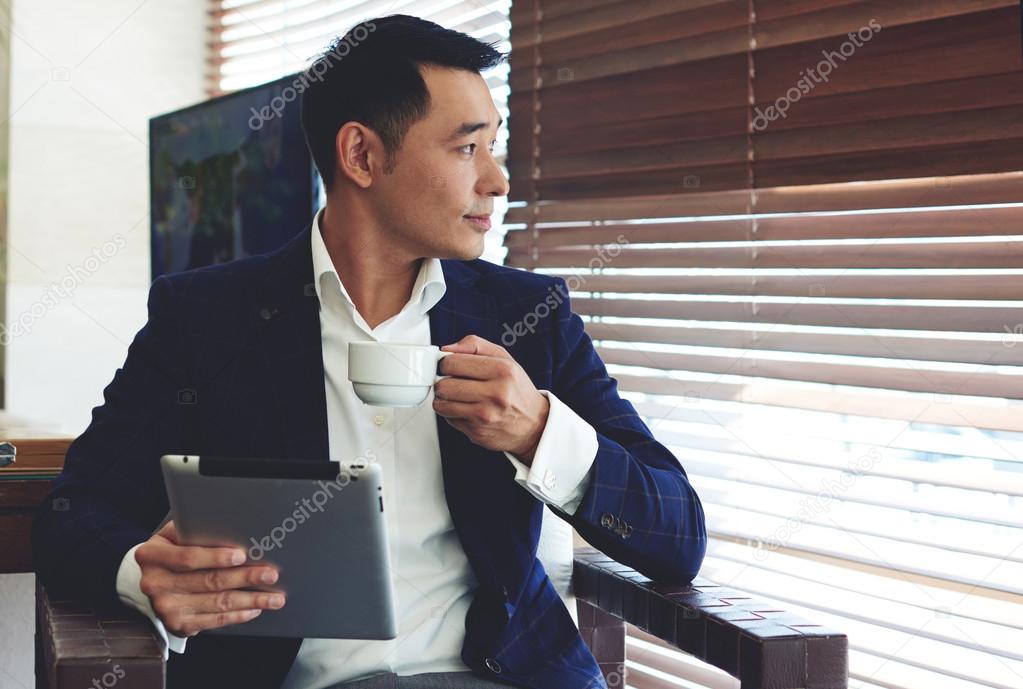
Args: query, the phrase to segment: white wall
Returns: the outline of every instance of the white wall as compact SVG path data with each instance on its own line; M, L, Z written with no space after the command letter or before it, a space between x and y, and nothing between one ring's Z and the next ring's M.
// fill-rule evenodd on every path
M8 279L6 333L11 336L6 359L6 408L11 414L39 421L76 436L88 425L92 408L102 402L102 391L124 359L131 337L145 323L149 272L148 169L148 117L202 100L207 0L13 0L11 56ZM28 575L0 576L0 689L34 686L32 667L33 576ZM84 267L71 294L48 305L42 300L51 285L66 277L68 266ZM119 235L124 241L109 258L85 260ZM21 317L31 325L25 334L11 328Z
M12 337L7 352L7 410L15 415L38 420L75 435L84 430L106 384L125 357L128 343L145 321L145 299L149 283L148 118L202 100L207 3L203 0L105 0L85 4L68 0L15 0L13 7L12 79L10 136L9 243L7 331ZM52 285L67 277L69 265L81 268L70 296L55 298L53 307L41 300ZM107 242L124 243L109 257L89 258ZM19 319L31 325L25 335L11 329Z

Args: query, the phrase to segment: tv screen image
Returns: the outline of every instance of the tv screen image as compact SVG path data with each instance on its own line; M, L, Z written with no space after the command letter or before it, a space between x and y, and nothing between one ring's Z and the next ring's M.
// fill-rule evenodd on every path
M150 119L151 265L153 277L273 251L306 227L320 201L319 179L302 135L299 99L286 102L279 97L283 89L295 81L296 74L272 82L226 95Z

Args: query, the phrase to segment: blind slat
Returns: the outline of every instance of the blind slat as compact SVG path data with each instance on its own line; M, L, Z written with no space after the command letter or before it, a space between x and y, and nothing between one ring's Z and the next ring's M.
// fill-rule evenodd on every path
M887 449L884 464L871 464L871 472L876 475L933 485L1018 495L1021 477L998 470L1003 465L1017 466L1023 459L1021 442L1002 438L996 443L977 443L979 432L949 433L947 429L908 429L899 420L873 419L868 423L827 411L790 410L767 407L751 407L743 402L720 402L697 398L670 404L665 401L634 401L634 406L658 428L670 432L678 430L698 436L730 439L736 444L711 448L739 452L751 451L729 429L770 428L769 438L757 432L757 453L772 460L798 465L836 469L847 468L851 459L875 454L878 445ZM971 459L971 472L964 477L957 459ZM798 429L785 422L796 417L802 422Z
M632 293L672 295L729 295L771 297L790 297L973 300L1018 300L1023 298L1023 273L994 273L895 274L891 271L829 272L798 275L751 274L686 275L574 274L560 273L570 287L578 287L578 291L626 294Z
M607 266L618 268L771 268L788 269L811 268L931 268L954 269L979 268L1023 268L1023 241L1014 239L1010 241L979 241L891 243L880 247L876 243L854 244L817 244L802 242L780 245L755 245L732 247L706 246L649 249L625 247L607 259ZM547 249L534 259L526 251L510 250L507 256L507 264L518 267L561 267L587 266L595 257L593 250L561 249Z
M646 351L630 347L618 348L598 347L597 351L604 363L671 370L755 377L848 386L869 387L949 395L958 395L1023 399L1023 369L1009 373L1007 369L994 370L976 366L969 370L951 371L932 368L922 362L915 362L911 365L901 361L896 365L870 365L854 363L806 360L780 360L749 352L729 354L688 354Z
M687 375L683 372L671 377L640 375L611 371L622 391L677 398L737 401L749 404L815 411L823 410L860 417L876 417L910 422L1006 431L1023 432L1023 415L1019 406L952 396L937 401L933 395L893 394L866 388L837 388L809 383L744 378L724 375L710 378Z
M867 334L860 332L853 334L810 332L792 332L769 329L753 329L664 326L649 326L617 323L587 322L585 328L591 339L627 343L636 350L642 350L644 342L699 347L786 352L911 360L925 359L932 362L970 363L982 365L1023 366L1023 342L1018 346L1006 346L1004 341L935 338L926 334L906 336Z
M715 433L718 415L704 412L701 419L695 413L689 423L671 425L660 423L658 429L665 442L684 450L688 462L697 461L706 469L695 473L732 478L727 472L745 467L744 462L763 462L779 469L779 473L791 476L819 476L816 470L842 472L856 466L857 459L869 458L872 448L866 444L852 440L843 443L821 439L811 442L807 438L791 433L777 433L778 439L788 439L792 447L779 447L759 434L755 447L734 435ZM1023 481L1018 477L991 467L997 463L990 461L973 461L976 470L966 479L962 479L954 458L946 452L933 452L932 455L945 455L941 463L897 459L898 454L917 454L917 447L901 453L894 447L884 458L884 463L868 463L869 469L857 473L896 481L991 494L1023 498ZM1023 552L1017 556L1010 554L1009 559L1023 560ZM991 541L1002 543L1002 536Z
M666 300L579 298L573 301L573 309L581 315L626 318L646 318L842 327L881 329L1004 333L1007 326L1021 322L1021 309L1017 307L985 306L925 306L894 304L830 304L819 300L785 303L742 301L721 302L715 301L672 301Z
M788 216L747 219L629 224L578 225L573 227L545 227L534 240L527 232L513 230L505 237L505 246L515 249L534 246L545 248L618 244L624 238L630 246L652 243L712 241L778 241L787 240L952 237L1016 235L1023 233L1023 205L1008 207L976 207L953 211L922 211L918 212Z
M697 186L690 192L677 189L675 194L646 198L607 198L582 201L576 200L542 201L535 206L511 206L505 221L511 224L625 220L683 217L743 215L755 211L760 214L793 213L816 213L881 209L960 207L966 205L1017 203L1022 202L1023 171L1002 174L983 174L951 177L933 176L901 180L886 180L852 184L836 183L807 187L797 186L758 190L755 195L742 189L702 194Z

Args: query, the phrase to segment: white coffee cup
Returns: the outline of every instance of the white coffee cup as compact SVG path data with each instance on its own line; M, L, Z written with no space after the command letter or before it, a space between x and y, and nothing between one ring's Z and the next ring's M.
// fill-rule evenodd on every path
M375 406L394 407L415 407L424 401L435 383L445 377L437 374L437 367L440 360L453 352L442 352L438 346L400 343L385 343L374 341L358 341L348 343L348 378L352 382L355 393L364 403Z

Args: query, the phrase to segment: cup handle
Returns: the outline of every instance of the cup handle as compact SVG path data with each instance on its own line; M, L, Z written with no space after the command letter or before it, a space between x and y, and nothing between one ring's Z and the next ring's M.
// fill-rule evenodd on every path
M452 354L456 352L444 351L439 351L438 353L436 366L439 366L440 361L447 356ZM435 375L435 379L434 384L445 378L448 378L452 376L439 375Z

